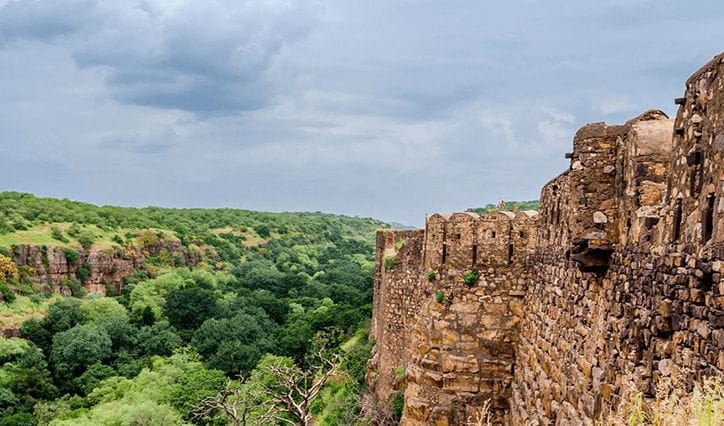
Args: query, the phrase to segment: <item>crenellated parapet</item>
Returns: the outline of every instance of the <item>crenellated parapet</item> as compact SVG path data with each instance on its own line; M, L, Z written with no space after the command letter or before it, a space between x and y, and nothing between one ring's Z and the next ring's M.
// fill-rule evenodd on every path
M434 213L427 217L425 231L424 259L426 268L433 270L451 269L456 270L476 270L482 268L517 265L522 263L535 247L537 211L524 211L515 213L507 211L497 211L481 216L472 212L448 213Z

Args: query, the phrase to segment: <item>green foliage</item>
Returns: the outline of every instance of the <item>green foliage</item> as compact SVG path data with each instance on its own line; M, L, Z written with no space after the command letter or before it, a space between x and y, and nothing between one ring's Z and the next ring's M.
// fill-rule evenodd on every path
M112 341L106 330L95 324L81 324L54 336L50 354L50 359L54 366L56 373L64 377L72 377L79 374L87 367L108 358L112 351Z
M88 368L82 375L75 379L75 387L85 394L89 394L100 382L110 377L115 375L115 370L110 366L99 363L95 363Z
M141 424L179 425L185 423L183 419L190 418L192 409L201 399L214 394L222 386L225 379L221 372L205 368L196 355L190 352L178 352L170 357L154 359L152 367L142 370L136 378L111 377L101 382L86 399L93 404L90 409L76 413L69 412L56 418L53 425Z
M531 200L529 201L505 201L505 207L503 210L507 211L511 211L516 208L521 211L530 210L538 211L540 208L540 204L539 200ZM480 215L488 214L488 213L500 210L497 204L488 204L483 207L475 208L468 209L468 211L472 211Z
M82 280L72 278L64 281L60 286L70 289L71 294L75 297L79 298L85 296L86 292L84 286L83 288ZM84 273L81 273L81 270L87 271L87 269L80 268L78 271L79 275L85 277L86 280L88 276Z
M265 352L271 352L276 346L273 338L274 324L264 312L259 310L249 310L248 313L240 313L229 319L210 319L204 322L195 335L191 343L196 350L207 359L210 366L230 374L245 373L251 371Z
M79 267L76 271L76 276L81 283L85 283L89 279L91 275L91 271L89 267L87 266L81 266L83 267Z
M75 237L84 249L90 249L96 239L96 237L91 231L87 230L83 230L75 235Z
M406 370L404 367L398 367L400 368L396 368L393 372L393 374L397 380L403 380L405 379L407 375Z
M138 337L139 348L144 355L154 355L167 356L171 355L174 351L182 346L182 340L176 333L174 328L166 321L161 321L149 326L145 326L141 328Z
M29 343L26 339L14 338L0 338L0 365L9 362L14 361L17 357L25 352L29 347Z
M426 276L427 280L430 282L434 282L436 279L436 273L433 271L429 271Z
M16 296L6 281L0 279L0 295L5 303L9 304L15 302Z
M396 251L399 251L402 247L404 245L405 239L401 238L398 238L394 243L394 247Z
M477 281L479 277L479 275L477 271L471 270L466 272L463 276L463 280L465 284L469 286L473 286Z
M164 312L171 325L179 329L189 330L198 328L204 321L214 316L219 310L216 298L213 292L196 287L175 289L167 295Z
M51 228L51 237L54 239L64 243L68 243L69 241L63 234L59 227L54 226L52 227Z
M88 236L85 246L134 245L143 249L147 268L125 278L121 297L63 297L48 306L44 317L27 319L20 328L30 343L21 354L21 348L7 349L8 366L0 367L0 389L9 381L7 399L15 412L33 414L41 424L178 424L191 421L191 409L201 398L214 394L229 376L261 370L271 362L296 362L303 369L313 348L314 335L333 328L343 330L330 344L343 346L343 374L326 388L318 404L320 424L344 424L359 411L358 396L363 389L366 364L373 344L359 327L371 313L375 229L385 225L373 220L313 213L264 213L230 209L179 209L98 207L66 200L44 199L17 193L0 193L0 251L22 241L31 232L46 232L38 244L61 247L68 261L78 272L77 279L64 284L74 296L85 296L81 281L89 279L89 269L81 267L80 253L51 238L55 226L73 244ZM202 253L200 269L170 268ZM174 253L167 242L177 239L184 252ZM266 380L270 377L258 372L255 379ZM257 380L244 389L252 393Z
M73 249L67 248L64 250L64 254L66 259L69 264L76 264L80 258L80 253Z
M6 416L3 416L0 420L0 426L36 426L37 422L36 417L29 413L17 413Z
M445 295L444 291L437 291L435 295L435 299L437 303L442 303L445 299Z
M388 256L385 256L383 260L384 267L386 271L394 270L401 263L400 259L396 256L392 255Z
M395 420L399 421L401 419L404 408L404 392L400 391L397 391L392 399L391 404L391 410Z

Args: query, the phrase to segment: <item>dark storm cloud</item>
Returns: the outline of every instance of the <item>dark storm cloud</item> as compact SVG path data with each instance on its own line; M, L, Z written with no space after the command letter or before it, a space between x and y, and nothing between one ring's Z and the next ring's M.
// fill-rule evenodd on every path
M675 113L672 99L682 93L685 79L724 47L724 2L709 0L691 5L672 0L522 0L507 2L404 0L293 1L287 0L103 0L0 0L0 169L6 171L0 189L18 189L103 203L238 207L280 210L325 210L419 224L426 212L458 210L504 199L537 198L540 186L565 168L573 132L592 120L620 123L652 107Z
M276 57L284 47L302 40L317 20L318 9L308 1L280 2L214 0L168 2L157 0L106 1L80 0L65 1L34 0L9 1L0 11L0 41L31 39L49 40L61 35L76 37L69 41L73 57L81 67L99 67L108 71L106 82L113 97L125 103L211 114L233 114L239 111L258 109L267 104L275 92L269 78Z

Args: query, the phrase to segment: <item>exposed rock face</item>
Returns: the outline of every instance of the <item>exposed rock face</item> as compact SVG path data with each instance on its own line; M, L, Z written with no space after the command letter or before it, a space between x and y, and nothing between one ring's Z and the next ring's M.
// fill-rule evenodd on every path
M575 136L570 168L542 188L540 214L500 212L481 217L468 213L429 215L424 231L379 231L372 335L378 342L367 379L375 396L386 402L400 382L392 373L399 367L407 370L403 425L471 423L487 401L495 424L592 424L617 406L624 376L630 376L639 390L652 395L658 381L676 369L687 369L687 387L705 375L724 375L724 284L720 275L724 236L724 55L720 55L690 78L675 121L653 109L621 125L592 124L583 127ZM401 263L390 271L381 266L386 253L396 253ZM478 280L470 280L469 270L478 271Z
M17 246L13 254L13 260L17 265L30 267L34 272L34 282L46 286L46 291L56 293L67 292L70 290L61 286L63 282L71 278L75 278L79 268L87 268L89 273L84 286L89 293L106 294L107 285L111 285L120 292L123 285L123 278L144 267L146 255L157 254L166 249L171 256L181 255L186 265L194 266L201 260L198 253L189 252L178 241L160 241L152 247L146 247L145 251L135 246L128 248L116 246L100 249L94 249L86 250L78 249L79 257L77 261L68 261L65 250L54 246L24 245Z

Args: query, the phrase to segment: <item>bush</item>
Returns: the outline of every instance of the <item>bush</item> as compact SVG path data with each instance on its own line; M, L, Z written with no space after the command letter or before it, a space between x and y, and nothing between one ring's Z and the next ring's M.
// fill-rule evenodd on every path
M81 228L79 224L75 223L73 223L70 227L68 231L67 231L69 235L75 238L77 238L79 235L81 231Z
M82 266L84 267L79 267L76 271L76 275L78 279L83 284L87 281L91 274L90 268L86 266Z
M434 271L429 271L426 276L428 281L430 282L434 282L436 279L436 275Z
M396 368L393 372L393 376L394 375L396 379L401 380L405 379L406 375L407 377L406 369L403 367L398 367L400 368Z
M71 294L75 297L81 297L85 296L86 292L81 282L77 279L69 279L64 282L64 286L70 288Z
M435 299L437 303L442 303L445 299L445 293L442 291L437 291L436 296L435 294Z
M471 271L466 272L463 277L463 282L469 286L473 286L477 281L479 277L478 272L476 271L471 270Z
M395 269L401 262L398 257L394 256L386 256L383 261L385 270L389 271Z
M392 400L391 407L392 413L396 421L398 421L401 419L404 408L404 392L398 390Z
M64 251L65 257L68 263L70 264L74 264L79 260L80 256L79 252L75 250L71 249L65 249Z
M19 278L19 273L16 265L10 258L0 254L0 280L13 280L17 281Z
M51 228L51 237L56 240L66 243L70 242L69 241L63 234L61 230L55 226Z
M79 233L76 238L84 249L90 249L92 245L95 240L95 235L91 232L87 230L86 230Z
M16 296L14 292L13 292L5 281L0 281L0 294L6 304L12 303L16 298Z

